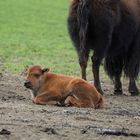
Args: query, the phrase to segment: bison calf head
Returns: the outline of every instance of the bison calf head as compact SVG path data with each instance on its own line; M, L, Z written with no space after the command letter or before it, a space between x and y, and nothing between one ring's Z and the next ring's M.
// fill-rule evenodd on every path
M39 85L39 81L41 80L41 76L45 73L43 72L47 72L50 70L47 68L42 69L41 66L35 65L33 66L32 66L28 68L27 68L25 72L27 77L26 78L24 84L25 87L31 89L32 90L36 89Z

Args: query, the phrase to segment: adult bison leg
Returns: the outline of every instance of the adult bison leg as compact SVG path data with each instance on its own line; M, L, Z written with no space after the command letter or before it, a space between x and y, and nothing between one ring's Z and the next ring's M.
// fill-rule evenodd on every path
M122 95L123 93L121 79L120 81L121 76L119 75L115 77L114 84L114 94L117 95Z
M98 19L96 23L95 21L95 28L94 26L95 34L96 38L95 38L93 46L94 53L92 57L91 56L92 64L92 69L94 80L94 84L98 91L102 94L104 94L104 92L102 90L100 82L100 77L99 73L100 65L102 61L102 60L106 55L106 53L111 43L112 37L113 28L114 24L113 26L108 20L111 18L109 17L104 21Z
M69 19L68 22L69 27L68 30L69 28L69 33L74 45L75 49L76 49L79 60L79 64L81 68L81 70L82 78L86 80L86 73L87 63L89 56L89 51L88 47L83 49L81 49L80 44L81 44L79 36L79 33L76 25L78 25L71 19ZM87 44L86 45L87 47Z
M107 16L103 14L104 16L97 15L97 18L95 15L94 26L94 41L92 45L93 45L94 54L93 55L91 58L92 62L92 69L94 80L94 84L97 90L102 94L104 94L104 92L102 90L100 80L100 76L99 72L100 66L101 63L103 58L107 55L107 52L111 44L112 40L112 34L114 29L115 23L115 22L114 18L116 18L117 17L112 18L113 17L109 15Z
M87 63L89 55L89 50L86 50L78 54L79 58L79 62L81 69L82 79L86 80L86 73Z
M129 87L128 89L132 96L135 96L139 94L140 93L136 85L136 80L138 77L140 70L140 28L139 30L135 37L134 38L134 39L130 47L128 52L127 53L127 58L125 62L125 64L124 71L126 76L129 77L130 81L129 83Z
M82 33L79 33L79 28L81 29L79 24L78 23L76 14L77 13L73 14L71 13L68 18L68 29L70 37L77 52L79 59L79 63L81 68L82 78L86 80L86 73L87 63L89 55L89 49L84 47L87 46L86 41L87 41L86 39L87 25L85 31L84 28ZM81 34L84 32L86 34ZM74 10L73 11L74 13Z
M100 65L102 61L102 60L106 54L106 52L108 48L110 45L111 40L112 36L112 33L110 28L107 30L111 32L106 32L106 35L105 33L104 35L105 32L101 33L101 36L97 38L99 39L95 41L97 42L96 43L95 45L97 46L94 46L94 53L92 57L91 56L92 64L92 69L94 80L94 84L97 90L103 95L104 93L102 90L100 80L100 75L99 73ZM105 36L102 36L103 35Z
M103 57L102 57L95 52L94 53L94 54L91 59L92 59L92 69L94 80L94 84L96 88L99 92L100 93L103 95L104 93L102 90L100 82L99 70L101 62Z
M134 78L130 78L129 87L129 92L130 92L132 96L136 96L139 95L139 91L136 85L135 79Z
M107 56L105 58L105 65L104 63L105 69L110 78L113 80L114 84L114 94L117 95L122 95L123 93L122 88L122 84L120 79L121 79L122 72L123 66L123 61L122 54L115 54L117 51L115 49L118 48L117 42L115 46L114 42L112 45L114 47L111 49L110 47L110 49ZM115 51L111 50L114 49Z
M123 94L122 87L121 78L123 66L123 60L121 54L119 55L114 56L114 53L116 53L116 51L111 51L111 50L107 53L109 54L105 57L105 61L104 66L107 73L112 80L113 80L114 84L114 94L117 95L121 95ZM113 45L112 45L114 50L116 50L114 49L118 47L114 45Z
M129 87L128 89L132 96L135 96L139 94L140 93L136 85L136 80L139 74L140 68L140 39L139 39L140 37L136 37L131 47L131 48L128 53L128 57L125 65L125 74L129 77L130 81L129 83Z

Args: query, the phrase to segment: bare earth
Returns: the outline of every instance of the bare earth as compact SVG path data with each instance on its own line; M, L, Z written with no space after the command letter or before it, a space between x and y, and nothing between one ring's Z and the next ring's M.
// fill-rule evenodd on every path
M112 88L113 86L110 81L104 81L103 86L106 94L104 95L105 101L105 105L104 109L97 110L69 107L42 106L33 104L30 98L30 91L26 90L23 86L24 81L23 77L19 75L15 75L4 72L0 74L0 140L62 140L126 140L136 140L140 139L140 96L135 97L131 97L127 92L127 84L124 87L124 96L112 96ZM107 130L123 130L131 135L127 136L104 135L98 133L103 133L103 130ZM127 83L125 80L124 83ZM140 83L138 86L140 87Z

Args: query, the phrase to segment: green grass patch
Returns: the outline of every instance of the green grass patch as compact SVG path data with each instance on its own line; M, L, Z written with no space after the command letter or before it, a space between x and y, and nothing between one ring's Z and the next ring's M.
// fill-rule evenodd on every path
M71 44L71 42L68 36L67 29L66 20L68 9L68 1L62 0L54 0L56 1L48 0L36 0L38 1L30 0L1 0L0 3L0 44L0 57L1 67L17 72L22 71L26 65L36 64L40 64L44 66L51 67L54 71L59 72L63 72L67 73L72 72L73 74L73 68L77 65L77 61L76 54Z
M0 0L0 72L3 68L7 71L12 71L12 73L21 73L24 71L25 67L34 64L39 64L45 67L49 67L53 72L66 74L69 75L77 76L81 77L81 71L79 66L76 52L73 47L67 31L67 20L68 8L69 4L68 0ZM92 80L93 78L91 66L91 60L89 60L87 71L88 80ZM107 80L108 78L104 71L102 66L101 68L101 81Z
M81 75L80 68L78 62L77 55L73 47L67 31L67 18L69 2L66 0L0 0L0 59L0 69L6 69L6 70L18 73L22 72L27 65L38 64L48 67L53 71L58 73L62 73L70 75L79 76ZM89 62L89 66L87 69L87 74L90 80L91 78L92 80L91 62Z

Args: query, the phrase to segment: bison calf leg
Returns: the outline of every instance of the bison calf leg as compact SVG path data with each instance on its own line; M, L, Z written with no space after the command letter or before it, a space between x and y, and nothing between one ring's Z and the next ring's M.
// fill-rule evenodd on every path
M94 104L91 105L90 103L85 100L83 100L79 98L75 95L71 96L68 96L65 101L65 105L68 106L82 107L84 108L85 107L90 107L95 108Z
M136 85L135 79L134 78L130 78L129 87L129 89L128 89L132 96L136 96L139 95L140 92L139 91Z
M57 105L59 102L61 98L60 96L51 96L51 95L49 95L49 93L44 93L44 94L39 95L35 97L33 100L33 103L35 103L35 104L39 104L39 105L47 105L48 104L48 105ZM48 94L48 95L47 95Z
M37 98L37 97L33 99L33 103L40 105L57 105L58 102L56 101L43 101L42 98Z

